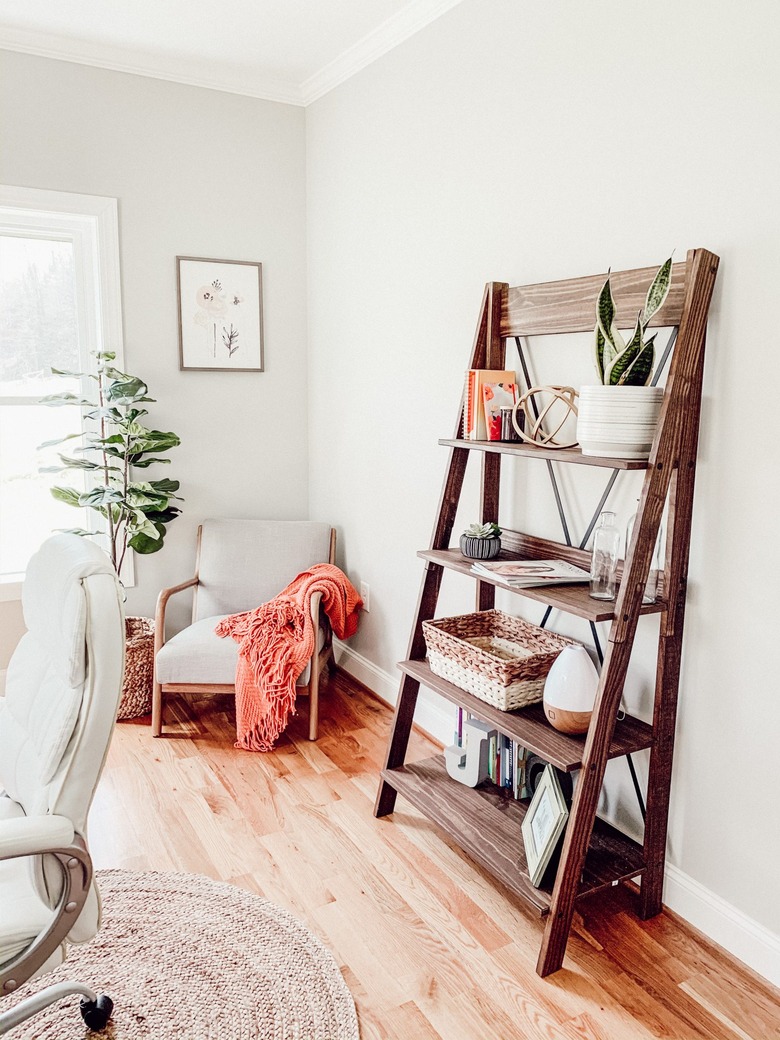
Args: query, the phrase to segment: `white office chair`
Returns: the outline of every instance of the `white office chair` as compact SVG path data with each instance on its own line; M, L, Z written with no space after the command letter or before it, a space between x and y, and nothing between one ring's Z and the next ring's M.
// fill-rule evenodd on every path
M278 595L298 574L319 563L335 562L335 531L326 523L303 521L278 521L224 519L206 520L198 530L195 576L179 585L161 591L157 604L155 646L155 680L153 692L152 735L162 735L164 703L167 694L233 693L239 646L232 638L219 638L214 630L219 621L231 614L253 610ZM312 597L312 614L315 625L315 653L297 682L298 694L309 697L309 740L317 738L319 678L332 652L330 626L320 607L320 594ZM194 590L192 624L165 642L165 615L169 597L193 586Z
M116 718L124 667L124 624L121 589L111 563L101 548L77 536L62 534L48 539L29 562L22 595L26 631L8 667L5 698L0 700L0 888L0 991L4 998L26 981L54 968L66 958L67 944L87 942L100 927L100 902L86 840L87 815L103 767ZM112 1011L112 1003L83 984L66 982L46 988L0 1016L1 1035L67 994L81 993L82 1016L90 1029L103 1029Z

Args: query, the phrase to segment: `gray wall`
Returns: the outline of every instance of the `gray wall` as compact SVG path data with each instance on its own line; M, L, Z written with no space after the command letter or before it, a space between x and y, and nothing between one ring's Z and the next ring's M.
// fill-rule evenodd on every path
M651 6L618 2L467 0L307 109L310 298L311 462L311 514L341 523L349 574L371 584L371 610L344 658L367 683L396 691L395 662L404 657L422 566L414 551L428 544L447 454L435 440L451 435L484 283L490 279L519 284L651 264L700 245L722 255L708 345L670 841L669 902L714 935L710 909L720 914L719 940L735 950L742 939L728 930L741 913L742 934L757 935L759 971L780 965L777 819L780 643L774 632L780 548L775 534L780 495L772 449L780 440L780 413L776 400L780 363L771 327L780 257L780 105L780 18L775 0L750 4L750 19L733 3L661 0ZM544 467L509 462L503 523L554 536L560 530ZM588 336L578 343L531 344L536 381L593 383ZM636 713L649 714L657 622L646 620L635 652L627 698ZM574 467L560 467L563 491L580 533L604 483ZM610 764L605 809L638 830L639 822L624 763ZM471 580L447 575L441 613L462 613L474 603ZM629 483L615 503L622 526L634 510L637 487ZM343 416L334 441L315 438L334 413ZM471 481L460 523L476 519L477 498ZM587 627L562 616L553 623L587 640ZM440 735L449 739L451 709Z
M136 558L137 587L128 591L128 610L150 615L159 589L192 575L196 525L209 515L303 518L307 515L306 342L304 112L300 108L0 50L0 183L118 197L126 368L146 381L158 403L149 407L156 428L178 432L183 445L171 452L171 465L149 472L181 480L184 512L170 527L165 547L159 554ZM175 255L262 261L264 278L266 373L179 372L178 361ZM16 635L11 623L0 634L0 668L4 667ZM173 608L181 618L184 605Z

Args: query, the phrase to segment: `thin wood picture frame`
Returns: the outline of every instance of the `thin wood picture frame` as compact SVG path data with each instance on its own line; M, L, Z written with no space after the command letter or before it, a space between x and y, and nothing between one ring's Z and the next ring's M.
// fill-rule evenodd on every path
M535 791L521 826L525 849L529 876L532 886L539 887L542 883L543 877L565 828L569 814L555 770L549 763L545 768Z
M176 256L179 353L179 370L212 371L264 372L262 264L257 262L182 256Z

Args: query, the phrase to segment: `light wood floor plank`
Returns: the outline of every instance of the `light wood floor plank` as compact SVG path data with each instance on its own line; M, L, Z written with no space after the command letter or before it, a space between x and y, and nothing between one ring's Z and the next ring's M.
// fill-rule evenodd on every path
M191 871L233 883L284 906L311 927L332 950L355 999L365 1040L780 1040L780 994L670 913L643 923L632 914L636 896L623 886L587 900L578 913L563 970L542 981L534 970L543 924L529 909L473 864L444 834L401 799L393 816L377 821L371 812L390 723L390 712L357 683L337 670L323 686L320 740L309 743L306 702L272 754L254 754L234 749L234 717L230 697L171 698L169 735L154 741L146 718L119 724L91 815L91 849L97 867ZM438 749L415 732L409 758L424 758Z

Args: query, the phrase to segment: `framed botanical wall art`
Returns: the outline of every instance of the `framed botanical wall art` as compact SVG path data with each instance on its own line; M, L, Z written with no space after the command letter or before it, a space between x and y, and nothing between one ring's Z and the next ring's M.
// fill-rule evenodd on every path
M262 263L187 257L176 257L179 319L180 370L263 371Z

